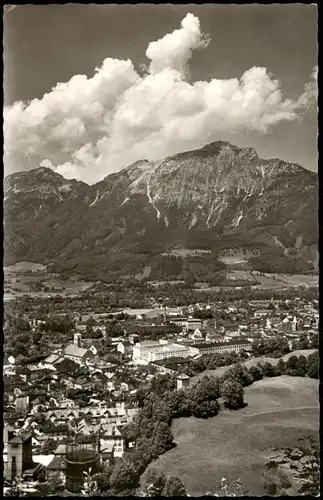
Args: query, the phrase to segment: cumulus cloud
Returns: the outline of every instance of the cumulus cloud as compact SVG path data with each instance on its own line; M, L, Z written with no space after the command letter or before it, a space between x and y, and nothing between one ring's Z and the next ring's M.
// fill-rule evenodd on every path
M285 97L279 82L263 67L254 67L245 71L242 76L230 79L215 79L190 83L185 79L193 50L205 48L211 40L201 32L199 18L187 13L179 29L148 45L146 55L150 62L143 75L138 73L130 60L105 59L91 78L84 75L76 75L66 83L59 83L40 99L34 99L28 103L18 102L4 109L4 127L5 167L8 172L33 168L42 165L49 166L66 177L73 177L91 183L140 159L155 160L188 149L192 149L217 138L217 133L236 132L243 129L264 133L282 121L295 121L315 102L317 94L317 67L313 72L300 97L294 101Z

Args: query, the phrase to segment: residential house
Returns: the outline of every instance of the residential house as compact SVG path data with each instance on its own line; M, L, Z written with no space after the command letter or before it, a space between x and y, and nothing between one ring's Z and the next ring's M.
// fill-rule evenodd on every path
M133 346L130 340L123 340L117 344L117 351L124 355L128 356L132 355L133 351Z
M130 341L133 345L137 343L138 341L139 343L140 337L138 334L132 334L128 336Z
M100 440L100 451L103 461L107 463L107 465L111 465L113 462L114 456L115 444L109 440L104 440L106 439L102 438Z
M56 476L58 472L59 473L62 481L64 484L65 480L65 476L66 466L65 457L63 456L56 456L54 455L50 463L48 464L46 468L46 472L47 478L51 478L50 477L55 475Z
M102 434L102 439L107 447L109 445L113 448L113 458L122 458L124 454L125 448L125 439L123 435L121 430L116 426L107 424L103 424L99 427L101 428L100 433L100 437Z
M61 438L66 438L69 430L67 424L57 426L53 425L46 424L43 428L42 431L45 436L56 441L63 439Z
M272 314L272 310L270 309L262 309L260 310L256 310L254 313L254 317L256 318L260 318L264 317L264 318Z
M200 340L200 342L203 338L203 336L201 331L198 327L194 332L189 335L190 338L194 340Z

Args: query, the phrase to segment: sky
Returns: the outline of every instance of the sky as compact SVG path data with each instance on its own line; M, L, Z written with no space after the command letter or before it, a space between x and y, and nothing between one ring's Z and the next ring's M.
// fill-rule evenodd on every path
M317 171L317 7L313 5L292 4L252 5L147 5L98 5L68 4L64 5L26 5L7 8L4 14L4 160L5 174L46 165L68 178L76 178L91 184L141 159L157 160L179 152L195 149L216 140L225 140L242 147L253 147L262 158L277 158L298 163L310 170Z

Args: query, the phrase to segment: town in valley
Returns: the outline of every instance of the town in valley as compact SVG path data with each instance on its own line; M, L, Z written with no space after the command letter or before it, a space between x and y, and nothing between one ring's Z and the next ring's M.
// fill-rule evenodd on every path
M304 375L298 364L305 358L310 377L318 378L318 301L317 288L303 286L272 290L226 290L227 298L220 292L198 290L190 285L176 285L187 297L191 293L202 296L200 301L180 306L175 284L171 297L170 287L145 285L147 291L141 294L142 308L131 308L134 299L125 300L127 293L119 293L125 302L123 307L118 307L118 296L113 304L114 292L104 294L86 290L70 297L62 294L31 296L27 294L7 301L4 313L4 476L9 482L17 476L22 478L20 490L32 494L61 494L66 490L72 494L81 494L84 489L81 472L71 478L69 458L78 452L91 459L97 479L96 487L104 492L110 489L109 479L115 467L134 453L136 443L131 436L131 423L142 407L144 395L151 391L190 393L192 398L204 372L210 374L224 368L223 374L232 367L253 365L266 376L278 376L277 360L285 360L285 373ZM33 273L18 271L12 281ZM117 492L123 491L116 476L115 480Z
M316 4L56 4L4 5L4 69L3 290L3 497L245 497L320 497L319 380L319 343L322 326L319 320L318 127L318 9Z

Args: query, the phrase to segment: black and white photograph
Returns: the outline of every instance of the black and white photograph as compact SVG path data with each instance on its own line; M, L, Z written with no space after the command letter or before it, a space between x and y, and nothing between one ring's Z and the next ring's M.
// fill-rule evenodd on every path
M7 497L199 497L320 496L319 310L318 53L318 7L315 3L177 4L50 3L44 4L3 5L3 496Z

